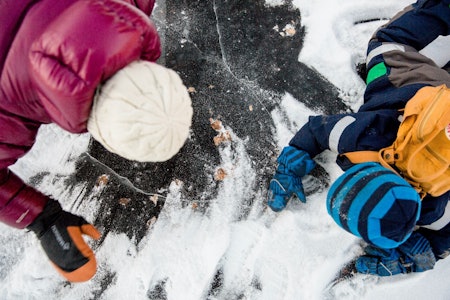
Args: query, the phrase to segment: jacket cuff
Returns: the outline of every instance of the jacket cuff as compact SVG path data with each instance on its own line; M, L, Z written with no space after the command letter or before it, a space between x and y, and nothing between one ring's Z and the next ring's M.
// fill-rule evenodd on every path
M0 221L10 226L17 228L22 229L31 224L42 211L49 198L36 190L32 187L27 185L16 175L8 170L6 171L2 171L3 175L3 179L0 183Z
M62 211L62 208L58 201L50 199L45 205L42 212L37 216L31 224L26 227L30 230L35 232L39 239L44 233L51 227L60 216Z

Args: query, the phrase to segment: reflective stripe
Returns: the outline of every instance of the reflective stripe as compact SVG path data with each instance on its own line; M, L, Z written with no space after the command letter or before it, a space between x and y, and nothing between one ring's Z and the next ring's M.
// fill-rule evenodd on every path
M399 44L391 43L385 43L372 50L367 56L366 61L366 65L369 65L370 61L376 56L384 53L390 51L396 51L394 50L405 52L405 47Z
M344 130L351 124L356 120L354 117L349 116L345 116L345 117L338 121L333 128L330 133L329 138L329 149L334 152L339 153L338 150L339 141L341 137Z
M447 225L450 221L450 200L445 208L445 210L443 216L434 222L428 225L420 226L431 230L435 230L436 231L441 229Z
M16 221L17 225L18 224L23 221L23 220L27 215L29 213L29 209L27 209Z
M434 41L429 44L419 52L423 55L431 59L441 68L447 64L450 60L450 35L448 36L438 36Z

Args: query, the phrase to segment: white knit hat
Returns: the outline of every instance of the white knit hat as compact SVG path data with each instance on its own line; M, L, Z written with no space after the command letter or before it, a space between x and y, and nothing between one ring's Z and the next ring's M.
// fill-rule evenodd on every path
M181 79L176 72L155 63L144 61L136 61L123 68L101 86L95 96L87 127L92 136L108 150L130 160L134 160L142 162L153 162L166 161L175 155L183 145L188 136L193 113L191 102L187 89L183 84Z

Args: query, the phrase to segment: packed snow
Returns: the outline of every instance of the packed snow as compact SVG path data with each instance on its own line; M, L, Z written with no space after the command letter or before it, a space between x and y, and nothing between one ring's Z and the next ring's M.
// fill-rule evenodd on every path
M163 210L146 237L137 245L124 235L110 233L96 253L99 266L98 277L107 269L117 274L116 278L99 298L104 299L168 299L172 300L221 299L324 299L323 290L342 265L361 252L358 239L339 228L327 214L325 204L327 189L310 195L306 204L292 201L285 210L279 213L261 209L262 205L255 205L248 217L242 220L238 218L240 206L248 193L254 193L250 188L255 177L245 149L245 137L236 136L231 128L227 128L233 136L233 147L226 146L221 149L222 166L234 165L233 173L224 180L206 215L181 204L178 182L171 185ZM293 0L293 4L301 10L302 25L306 27L305 44L297 59L319 72L339 89L343 100L356 110L361 103L364 84L354 71L354 64L364 60L365 47L373 31L395 13L410 3L410 0L313 0ZM85 283L69 284L54 271L33 234L0 224L0 299L94 299L100 284L94 279ZM450 278L450 259L438 262L434 270L423 273L376 280L369 278L337 287L335 299L450 299L450 289L445 278ZM53 125L41 127L37 142L30 153L15 164L12 169L26 180L38 173L69 174L74 171L74 161L88 146L90 134L78 135L69 134ZM309 115L320 114L320 111L312 111L287 93L280 107L272 112L279 149L285 146L294 133L291 129L294 122L297 127L306 122ZM92 220L96 210L95 200L89 208L72 208L73 199L68 195L61 177L46 176L39 186L42 191L59 199L65 208ZM320 163L330 174L332 181L342 174L330 153L323 153ZM219 266L222 270L222 289L210 295L206 295ZM267 0L266 5L281 5L284 0ZM162 293L150 293L158 290L159 285ZM266 202L262 194L259 201ZM359 22L376 19L380 21Z

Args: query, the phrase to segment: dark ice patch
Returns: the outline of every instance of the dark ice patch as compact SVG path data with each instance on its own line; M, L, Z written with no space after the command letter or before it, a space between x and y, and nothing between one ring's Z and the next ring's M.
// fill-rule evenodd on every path
M163 43L163 55L158 62L177 71L187 87L192 87L191 92L194 114L190 137L180 152L168 161L161 163L140 163L126 160L105 150L98 142L92 141L88 151L89 155L107 166L117 174L128 179L131 185L126 188L108 188L98 200L102 202L96 224L114 231L125 232L136 237L138 242L145 232L141 227L147 216L158 215L161 207L137 203L142 200L134 201L132 205L138 205L128 213L114 203L121 191L129 189L127 193L140 190L150 193L167 193L170 182L177 180L183 182L182 193L183 203L196 202L201 204L200 209L207 211L209 200L215 199L220 182L214 180L214 171L220 164L219 146L214 145L213 139L217 132L210 127L210 118L218 119L244 141L247 152L257 176L253 189L255 193L244 200L242 219L255 202L265 206L265 199L261 199L261 195L265 195L269 181L276 167L276 158L280 150L276 144L271 112L280 105L283 96L288 93L312 109L330 113L342 112L346 108L339 98L337 89L319 74L298 61L298 56L303 45L304 29L301 23L301 13L289 3L273 7L266 6L264 0L243 1L239 0L194 1L168 0L158 7L153 16ZM304 187L307 192L317 190L317 184L327 187L329 175L321 168L312 175L320 177L313 181L314 188ZM95 180L95 176L80 167L75 176L79 182ZM293 29L294 35L281 34L288 23ZM142 219L134 223L128 220Z

